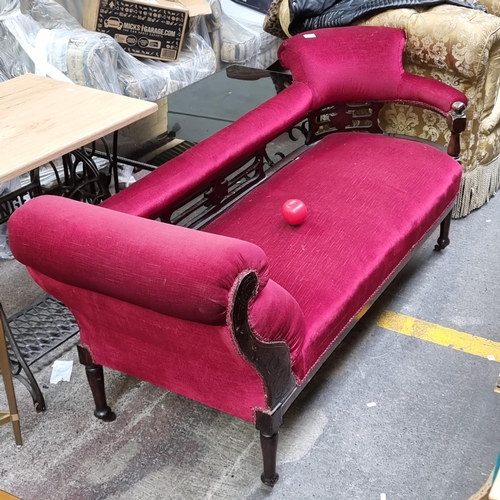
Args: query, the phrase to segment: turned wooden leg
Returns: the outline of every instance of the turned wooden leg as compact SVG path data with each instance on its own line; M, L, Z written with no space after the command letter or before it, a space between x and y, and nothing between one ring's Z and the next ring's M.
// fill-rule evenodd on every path
M94 414L98 419L109 422L115 420L116 416L107 404L105 393L103 369L101 365L98 365L93 362L91 355L87 348L79 344L77 346L80 363L85 366L86 374L96 406Z
M278 444L278 432L270 436L266 436L262 431L260 435L261 446L263 458L263 472L261 476L261 479L263 483L271 487L275 485L279 478L279 476L276 471L277 446Z
M449 232L451 221L451 210L446 217L442 220L440 227L440 233L437 244L435 245L434 249L438 251L442 250L448 246L450 242L449 237Z

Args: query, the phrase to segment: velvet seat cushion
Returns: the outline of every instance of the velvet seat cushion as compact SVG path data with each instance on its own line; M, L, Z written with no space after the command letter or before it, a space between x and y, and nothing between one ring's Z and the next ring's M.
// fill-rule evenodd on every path
M294 351L297 347L290 343L294 374L300 382L350 321L388 278L391 273L451 205L459 190L461 169L456 161L438 149L423 143L358 132L332 134L312 147L208 226L206 231L242 239L259 245L267 255L271 278L294 297L303 311L306 326L300 354ZM286 223L281 214L281 205L289 198L299 198L308 206L308 217L302 225L293 227ZM251 314L252 326L260 337L266 339L266 326L257 315Z

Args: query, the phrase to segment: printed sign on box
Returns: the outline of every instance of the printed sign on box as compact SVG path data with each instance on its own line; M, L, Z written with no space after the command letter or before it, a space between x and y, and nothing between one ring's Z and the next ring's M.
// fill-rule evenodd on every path
M168 61L175 61L179 59L184 34L191 8L186 7L180 3L167 1L107 0L87 0L84 18L84 28L108 34L118 42L124 50L138 57L144 57ZM205 3L198 6L201 10L205 10L208 3L204 0L198 0Z

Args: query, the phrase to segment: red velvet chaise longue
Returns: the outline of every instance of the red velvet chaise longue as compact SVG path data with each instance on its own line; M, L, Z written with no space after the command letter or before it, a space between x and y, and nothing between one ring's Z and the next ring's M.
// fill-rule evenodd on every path
M39 196L18 209L10 219L9 234L12 251L41 287L70 308L80 327L79 357L86 369L96 406L95 416L106 421L115 419L105 397L102 365L123 372L255 424L260 433L263 456L262 482L271 486L277 481L276 462L278 434L285 412L339 343L410 258L417 247L441 225L437 249L447 246L452 205L460 187L459 134L465 127L466 96L447 85L405 72L401 63L406 37L399 29L376 27L350 27L319 30L298 35L282 43L278 53L281 65L291 71L294 83L232 124L97 206L60 197ZM446 116L451 136L447 151L435 145L383 134L377 124L377 112L386 101L406 102ZM308 131L306 144L272 166L265 146L298 124ZM306 220L294 227L285 221L280 210L287 199L301 199L309 209Z

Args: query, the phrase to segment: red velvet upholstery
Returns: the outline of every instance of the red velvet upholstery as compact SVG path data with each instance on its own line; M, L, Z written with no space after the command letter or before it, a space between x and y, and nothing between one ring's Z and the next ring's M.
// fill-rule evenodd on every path
M390 274L447 209L458 193L461 175L461 166L446 154L429 145L363 133L356 132L329 135L208 226L207 231L253 242L264 250L269 262L271 277L297 300L305 318L306 334L303 345L289 344L294 361L293 370L298 379L302 380L335 338L384 282ZM289 198L300 198L308 207L308 217L300 227L288 226L281 214L281 205ZM256 334L264 338L269 324L257 315L251 315Z
M355 132L327 136L257 188L201 232L150 220L170 211L183 198L250 157L317 108L338 102L392 99L422 101L445 113L456 99L466 102L464 95L441 84L406 74L400 66L404 39L401 30L364 27L315 31L316 38L296 37L282 43L280 61L293 70L293 85L233 124L96 207L61 198L42 196L19 208L9 220L9 234L12 251L42 287L69 306L80 325L82 343L87 346L95 362L128 373L249 421L257 409L269 410L262 378L240 351L231 321L235 290L245 273L256 271L259 287L249 306L249 322L255 336L268 342L285 341L290 351L293 373L300 384L338 335L449 208L459 189L461 169L457 162L435 148L420 143ZM281 205L289 198L301 198L308 207L308 217L301 227L288 227L281 215Z
M33 241L20 241L14 236L11 241L11 247L17 258L27 266L38 270L65 284L93 291L179 318L209 324L225 324L230 292L239 276L250 269L257 271L262 288L268 282L268 269L266 257L260 248L247 242L201 233L177 226L162 224L70 200L61 201L59 197L45 196L30 201L30 210L16 212L10 223L15 234L18 224L33 237ZM60 237L59 228L64 228L65 238ZM82 249L92 248L91 255ZM42 235L42 226L48 234Z
M259 296L252 307L261 320L273 325L265 332L268 339L289 339L296 352L293 357L298 358L305 335L303 314L294 298L274 282L268 280L269 272L266 256L261 249L251 243L153 221L55 196L43 196L31 200L23 210L16 211L9 221L10 245L15 257L27 266L30 273L40 286L69 307L78 321L82 343L90 348L94 361L153 383L251 422L255 408L267 408L262 381L254 368L246 362L236 348L228 324L234 289L241 276L252 269L259 275Z
M281 64L293 73L293 84L275 97L180 156L168 162L168 168L158 169L144 179L128 188L126 194L120 193L103 202L102 206L141 217L156 218L172 209L180 199L213 179L234 163L250 157L264 144L276 137L300 121L308 112L333 103L356 101L407 101L426 105L445 113L451 109L451 104L457 100L467 104L467 98L463 93L440 82L413 75L404 71L402 61L405 39L403 30L392 28L360 26L356 27L325 29L298 35L283 42L278 53ZM313 34L315 38L304 38Z
M196 322L169 317L151 310L104 295L64 284L28 268L35 281L47 292L64 301L74 314L80 328L80 342L91 349L94 362L159 386L250 422L254 421L254 410L268 408L262 381L258 373L237 351L227 325L211 326Z
M445 113L449 111L453 102L460 101L467 105L467 100L461 92L440 82L413 75L404 71L402 61L405 42L404 31L382 27L367 27L361 26L318 30L301 34L284 41L278 51L279 60L284 67L291 70L295 82L305 83L313 92L312 108L317 109L335 102L366 101L406 101L426 104Z

